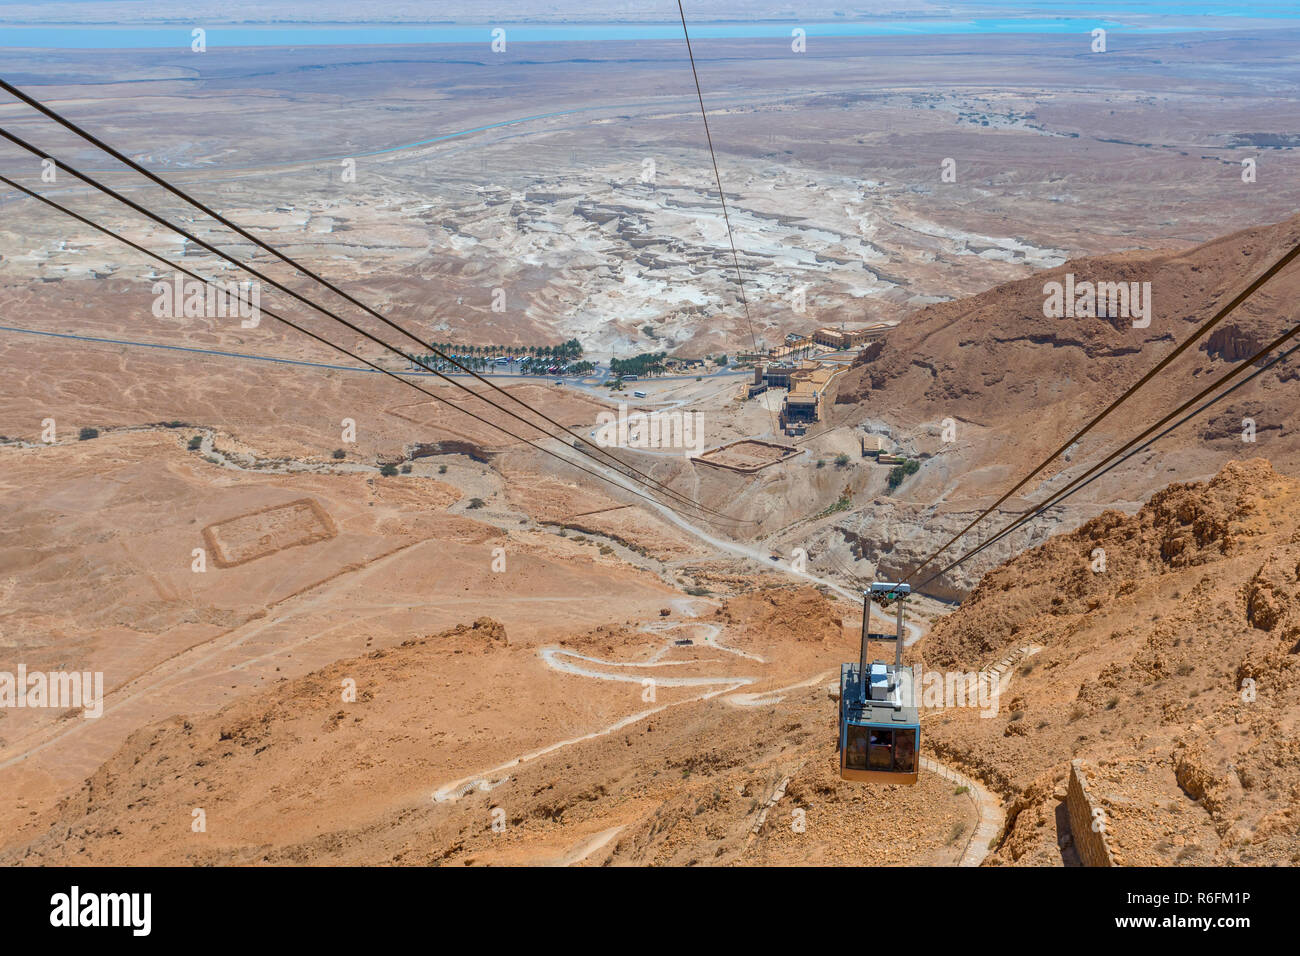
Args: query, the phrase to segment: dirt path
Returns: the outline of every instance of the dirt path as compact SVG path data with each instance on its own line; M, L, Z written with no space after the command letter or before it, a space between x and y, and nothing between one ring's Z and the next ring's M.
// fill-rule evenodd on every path
M972 800L977 816L977 824L968 840L958 864L963 867L980 866L990 850L990 842L1001 834L1005 818L1001 803L978 781L945 764L931 758L922 756L921 768L966 788L966 795Z
M439 803L458 799L476 790L488 792L509 780L507 771L570 746L608 735L670 708L709 699L738 689L757 680L751 676L718 675L686 678L653 677L656 686L721 687L698 695L631 714L600 730L558 742L511 759L491 769L444 784L433 791L433 800ZM590 679L641 684L645 676L594 669L572 662L581 661L604 668L648 668L707 663L711 661L664 661L657 658L676 646L673 638L665 637L665 647L650 661L613 662L579 654L567 649L553 646L541 648L538 653L549 668ZM743 657L754 657L716 642L720 628L716 625L697 622L655 622L642 626L642 632L664 634L686 628L705 628L705 645Z
M602 831L581 841L572 849L559 859L550 865L560 867L572 866L582 862L609 844L626 826L618 825Z
M959 866L979 866L990 851L992 841L1001 835L1005 822L1005 815L1001 802L980 781L932 758L923 756L921 763L923 768L965 788L976 810L978 822L965 847ZM1007 692L1016 667L1023 661L1041 651L1042 645L1031 644L1017 648L980 673L978 679L994 682L997 688L996 693L999 699Z
M832 673L823 671L793 684L761 693L734 693L740 688L757 681L756 677L731 674L690 677L653 677L656 686L721 687L692 697L632 714L603 729L556 743L509 760L491 769L444 784L433 791L433 800L440 803L458 799L474 791L491 791L509 780L509 770L567 747L611 734L667 709L724 695L724 702L737 707L775 706L783 700L786 693L825 681ZM712 663L717 660L663 661L662 655L676 646L674 638L665 638L665 646L647 661L608 661L554 646L541 648L538 652L549 668L584 678L640 684L645 675L622 673L618 669L638 669ZM717 625L700 622L655 622L643 625L641 632L667 634L686 628L704 628L703 645L741 657L762 662L762 658L722 644L716 640L722 629Z

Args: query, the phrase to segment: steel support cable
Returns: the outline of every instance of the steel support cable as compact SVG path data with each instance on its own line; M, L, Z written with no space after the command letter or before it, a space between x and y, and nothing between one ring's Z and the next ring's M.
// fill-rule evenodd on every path
M1077 477L1042 503L1021 512L1019 517L992 537L931 576L918 586L918 590L977 554L1030 520L1069 497L1082 488L1224 398L1290 355L1300 346L1289 349L1219 395L1199 407L1136 449L1132 446L1144 439L1233 378L1275 349L1280 347L1300 333L1300 325L1297 325L1214 382L1156 423Z
M725 223L740 295L751 339L751 347L756 355L758 351L757 342L753 327L752 318L744 287L733 230L731 224L704 102L683 7L682 0L678 0L679 12L703 122ZM769 415L772 423L773 435L777 434L778 430L774 412L769 407Z

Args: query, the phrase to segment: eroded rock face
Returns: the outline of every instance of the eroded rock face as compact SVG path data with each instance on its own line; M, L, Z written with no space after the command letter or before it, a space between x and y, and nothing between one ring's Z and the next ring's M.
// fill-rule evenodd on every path
M433 442L419 442L408 444L404 450L406 460L413 460L424 457L430 457L447 454L459 454L467 456L476 461L485 462L489 461L489 453L481 446L472 442L457 440L446 440Z
M1286 434L1289 415L1283 412L1274 401L1246 400L1230 404L1224 403L1210 410L1204 423L1200 428L1200 435L1206 444L1227 449L1240 449L1244 442L1253 439L1255 443L1274 442ZM1279 380L1285 381L1284 372L1279 372Z
M1273 554L1260 568L1246 586L1246 610L1248 619L1253 627L1266 631L1273 631L1286 614L1293 612L1296 605L1297 567L1282 554Z
M1156 494L1133 516L1109 510L1072 532L1059 535L986 574L965 601L961 612L937 624L935 641L954 661L1007 645L1030 620L1040 614L1059 616L1081 613L1109 602L1128 580L1216 562L1237 553L1243 543L1261 533L1260 501L1278 495L1280 482L1293 485L1276 474L1267 461L1230 462L1210 483L1174 484ZM1101 553L1105 553L1105 572L1094 571Z
M850 550L876 564L882 577L903 574L964 526L959 512L972 516L1009 488L1026 466L1047 456L1110 398L1128 388L1238 290L1242 273L1277 257L1300 235L1300 216L1284 222L1245 231L1186 250L1132 253L1087 258L962 299L926 306L889 331L836 379L834 420L857 428L889 423L896 447L926 459L920 474L869 508L836 522ZM1290 423L1285 400L1287 376L1300 373L1283 362L1187 426L1161 439L1156 458L1140 455L1065 504L1068 511L1051 510L1028 525L1047 532L993 546L931 584L935 596L961 601L985 572L1062 526L1073 526L1107 506L1130 510L1173 475L1209 475L1227 456L1259 453L1290 469L1300 460L1300 437ZM1203 385L1289 327L1287 317L1300 285L1298 273L1212 331L1205 342L1187 350L1124 411L1110 417L1063 459L1063 472L1080 467L1103 441L1116 447L1132 436L1131 421L1149 421L1187 397L1185 384ZM1140 559L1172 568L1188 567L1237 552L1250 515L1231 516L1231 505L1215 495L1195 502L1174 486L1162 494L1167 513L1130 529L1146 539L1153 521L1160 525ZM1071 274L1079 281L1151 283L1153 316L1146 328L1118 316L1044 317L1044 286ZM1021 491L1027 502L1010 501L1006 513L1036 499L1055 477L1049 468ZM943 420L956 423L956 439L927 444L927 430Z
M885 335L881 352L847 370L838 385L837 404L872 403L878 416L927 420L953 415L994 425L1031 417L1044 401L1060 397L1038 386L1063 381L1110 394L1127 386L1151 366L1150 354L1161 354L1211 316L1212 305L1238 289L1244 261L1272 261L1294 242L1300 231L1300 217L1274 225L1248 230L1180 253L1130 253L1073 260L1027 279L1010 282L973 296L927 306ZM1196 363L1200 372L1248 357L1288 326L1287 317L1300 277L1290 276L1258 292L1248 321L1230 321L1214 329L1201 347L1179 360L1181 369ZM1045 318L1044 283L1060 280L1072 273L1079 282L1150 282L1153 316L1146 327L1117 317ZM1286 369L1278 368L1269 375L1279 378Z
M765 635L781 640L811 641L820 643L840 639L844 622L835 604L814 587L768 589L730 599L717 613L718 617L727 622L745 621L747 630L752 634Z
M1228 362L1236 362L1251 356L1260 350L1267 340L1253 330L1247 330L1234 323L1228 323L1213 330L1202 345L1202 350L1214 358L1222 359Z
M872 561L877 579L901 580L979 514L976 508L952 509L940 514L919 514L918 509L884 500L874 502L870 508L848 516L833 526L832 534L845 541L854 559ZM927 595L946 601L962 601L986 573L1025 549L1047 538L1060 524L1052 516L1023 526L962 564L941 574L927 584L924 590ZM925 567L918 582L941 570L967 547L979 543L979 538L961 542L962 550L954 547ZM1004 516L995 526L1008 522Z

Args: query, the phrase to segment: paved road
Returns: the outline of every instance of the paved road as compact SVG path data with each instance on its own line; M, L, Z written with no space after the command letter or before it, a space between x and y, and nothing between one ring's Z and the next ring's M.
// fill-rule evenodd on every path
M0 325L0 332L5 332L82 342L152 349L304 367L371 374L383 374L376 369L361 365L347 366L251 353L103 337ZM591 390L602 387L611 376L607 366L598 366L593 373L581 376L550 374L523 374L512 366L488 368L478 373L485 377L510 378L542 383L559 379L571 386ZM657 376L653 381L692 380L696 378L734 377L752 374L747 370L739 370L723 367L707 373ZM411 368L406 370L392 369L396 373L408 378L440 377L431 372ZM442 374L448 377L470 377L467 372L447 371ZM584 383L583 379L596 379L592 384Z

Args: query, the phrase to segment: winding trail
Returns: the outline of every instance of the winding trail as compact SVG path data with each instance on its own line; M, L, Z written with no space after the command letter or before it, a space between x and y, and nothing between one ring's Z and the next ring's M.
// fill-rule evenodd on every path
M969 837L958 865L964 867L981 865L991 849L992 843L1002 832L1005 825L1005 813L1000 800L978 780L932 758L923 756L921 763L922 767L966 789L977 813L977 826ZM1008 690L1015 669L1021 662L1043 650L1042 645L1030 644L1017 648L980 673L976 679L996 684L997 700Z
M738 689L759 679L740 675L653 678L657 686L723 686L677 702L634 713L601 730L559 742L514 758L493 768L441 785L431 796L435 803L454 801L473 792L489 792L510 780L510 770L575 744L586 742L615 732L669 708L721 696L731 706L771 706L781 702L785 693L824 682L832 673L823 672L792 685L761 693L737 693ZM1004 826L1005 817L1001 802L978 780L929 756L922 756L921 768L965 789L978 819L956 865L971 868L981 865ZM647 661L609 661L553 646L542 648L538 655L554 670L590 679L639 683L645 678L619 671L717 662L718 659L664 661L661 656L676 645L674 638L666 637L665 647ZM702 644L732 654L761 661L758 657L716 642L720 626L702 622L654 622L641 627L643 633L672 634L686 628L702 628L706 633ZM998 681L1001 689L1005 691L1016 663L1042 649L1032 645L1020 648L984 672ZM557 863L563 867L580 861L608 843L623 827L613 827L580 844ZM751 843L772 807L782 799L790 777L786 776L760 811L746 841ZM596 664L597 670L582 664Z
M476 791L490 791L510 779L507 771L567 747L608 735L670 708L708 699L734 691L759 679L751 676L720 675L697 677L653 677L655 686L714 687L718 688L673 703L665 704L632 714L600 730L558 742L509 760L493 768L444 784L433 791L432 800L437 803L452 801ZM612 662L588 656L563 648L552 646L541 648L538 655L552 670L592 679L641 684L645 676L593 669L572 661L579 661L605 668L649 668L710 663L715 660L662 661L663 654L677 646L674 638L665 637L665 647L648 661ZM643 626L640 632L667 634L687 628L702 628L706 631L703 645L745 658L762 661L757 657L719 643L715 640L721 629L718 625L689 621L685 622L653 622Z
M822 683L834 674L824 671L787 686L759 693L741 693L741 689L762 679L751 675L721 673L714 675L653 678L657 686L702 688L702 693L630 714L606 727L529 751L491 768L438 786L431 795L435 803L454 801L475 791L490 791L508 781L512 770L575 745L610 735L672 707L721 697L731 707L773 706L779 704L787 693ZM723 662L723 657L686 660L665 660L683 631L694 629L693 644L765 665L764 657L719 642L720 625L697 621L653 621L640 628L645 633L663 635L664 645L645 661L607 661L553 645L539 649L539 655L549 669L589 679L641 684L646 670ZM113 691L112 710L167 682L192 672L218 653L227 652L282 618L270 618L234 639L192 648ZM989 842L1002 831L1001 804L977 781L931 758L923 757L923 768L967 787L980 819L963 855L960 865L978 865L987 853ZM655 504L664 518L721 551L752 560L765 571L789 574L825 587L856 605L862 596L833 582L780 564L773 566L768 549L747 546L699 528L669 509ZM374 467L352 462L297 462L289 460L257 459L260 469L233 460L214 448L214 430L201 426L188 426L203 436L199 453L220 466L234 470L350 474L373 472ZM579 862L604 846L621 828L612 828L566 855L561 865ZM56 732L0 762L0 770L56 742L64 733ZM1022 648L990 670L1004 682L1017 662L1040 648ZM908 621L907 646L915 643L925 634L919 623ZM588 462L626 487L631 484L621 473L594 462ZM125 431L152 430L160 426L146 425L113 429Z
M978 781L951 767L924 755L921 760L922 768L966 789L966 795L972 800L977 816L977 824L968 840L958 863L959 867L975 867L980 866L990 850L992 841L1001 834L1005 818L1001 802Z
M624 825L618 825L602 831L580 842L566 854L550 865L557 867L566 867L575 865L585 860L607 845L624 829Z

